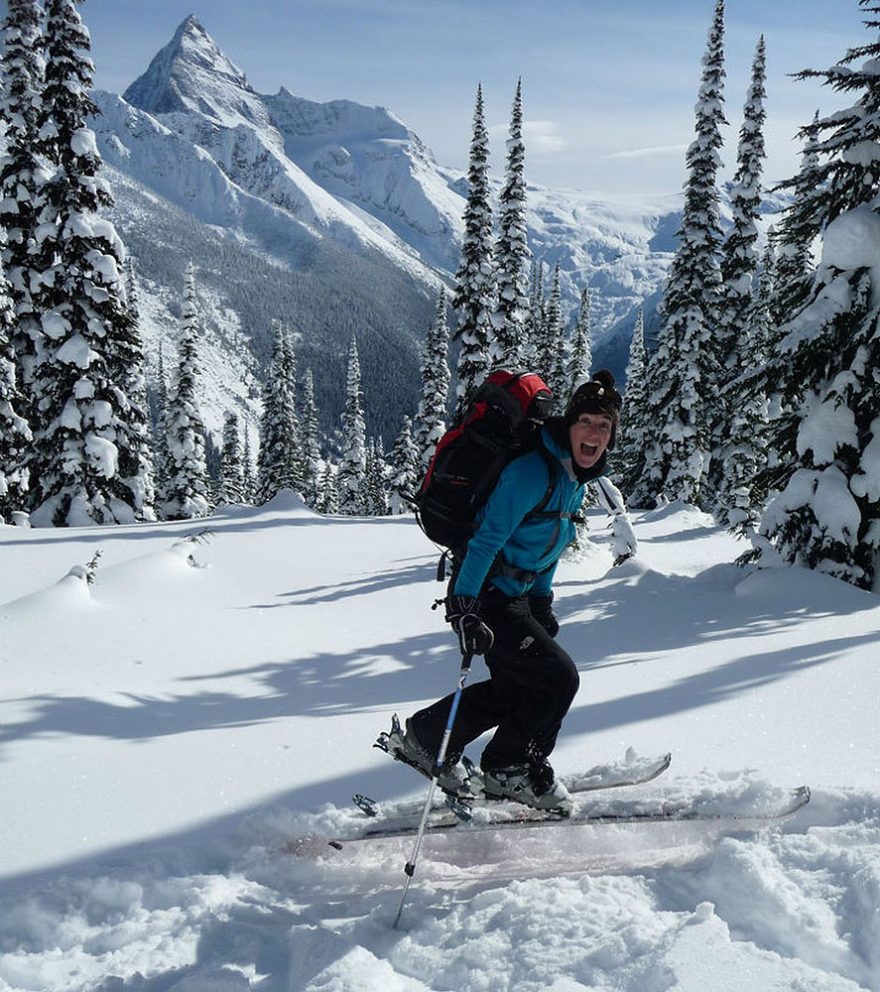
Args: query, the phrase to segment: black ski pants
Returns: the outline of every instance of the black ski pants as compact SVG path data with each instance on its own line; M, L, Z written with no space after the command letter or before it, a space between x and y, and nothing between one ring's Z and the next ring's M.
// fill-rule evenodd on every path
M447 751L448 756L460 755L468 744L492 728L498 728L482 753L480 764L484 771L546 758L553 750L563 720L578 690L579 676L574 662L531 615L527 596L511 599L493 591L485 596L480 614L495 635L494 645L485 657L491 678L464 687ZM420 744L436 756L444 733L454 693L413 715L411 723Z

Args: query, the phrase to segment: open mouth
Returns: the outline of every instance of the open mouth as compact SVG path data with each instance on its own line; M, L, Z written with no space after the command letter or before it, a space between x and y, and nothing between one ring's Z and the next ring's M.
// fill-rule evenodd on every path
M584 443L583 442L580 446L581 453L586 457L590 458L594 458L598 451L598 446L595 446Z

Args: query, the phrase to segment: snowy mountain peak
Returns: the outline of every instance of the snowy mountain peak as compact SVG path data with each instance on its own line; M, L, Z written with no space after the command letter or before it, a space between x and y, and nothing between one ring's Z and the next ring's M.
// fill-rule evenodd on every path
M194 15L190 15L179 26L170 42L154 57L147 70L126 90L124 97L128 102L153 114L198 112L224 123L231 123L230 118L253 119L253 111L259 103L242 70L229 60Z

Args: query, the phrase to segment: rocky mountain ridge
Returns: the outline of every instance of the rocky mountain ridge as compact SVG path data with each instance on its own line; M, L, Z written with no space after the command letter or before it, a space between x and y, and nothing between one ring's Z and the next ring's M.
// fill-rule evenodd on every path
M312 366L326 428L331 426L342 405L344 370L339 364L353 334L360 343L369 429L392 441L404 412L411 412L417 399L417 357L439 287L450 284L458 260L467 182L461 173L441 166L419 137L390 111L345 100L317 103L297 97L284 87L271 97L259 94L192 15L122 96L99 92L95 130L117 200L115 218L135 260L145 312L145 338L155 359L160 341L173 341L184 266L192 257L205 301L205 339L217 367L208 395L208 422L216 429L226 405L236 406L253 421L274 318L288 323L296 336L301 367ZM649 327L675 243L680 196L605 198L529 185L527 206L530 246L547 271L560 264L565 303L572 312L584 284L593 290L595 359L622 373L636 306L645 301ZM493 163L494 183L500 186L503 162ZM462 121L462 140L469 140L469 122Z

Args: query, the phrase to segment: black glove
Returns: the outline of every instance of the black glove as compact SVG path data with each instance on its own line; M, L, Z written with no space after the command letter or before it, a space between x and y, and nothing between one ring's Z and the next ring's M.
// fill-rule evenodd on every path
M546 595L530 595L529 604L531 615L544 629L551 637L555 637L561 627L552 610L553 593Z
M446 618L458 636L462 655L483 655L490 650L494 642L494 636L491 630L482 620L479 614L479 601L473 597L452 595L447 602L447 613Z

